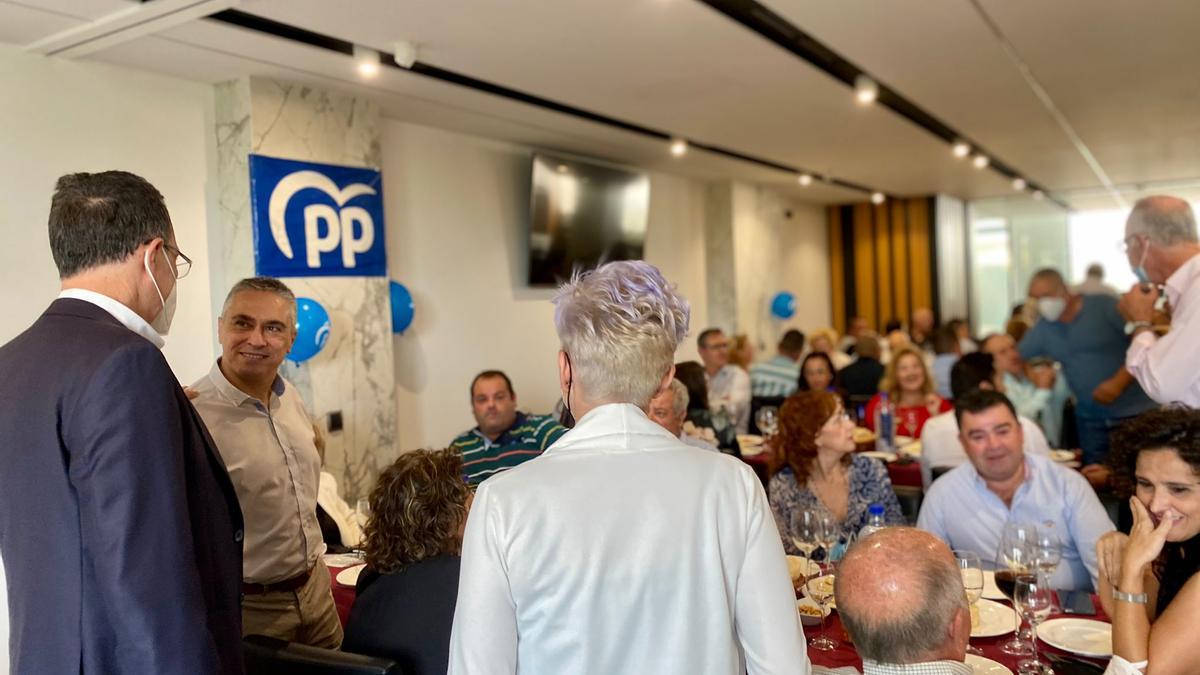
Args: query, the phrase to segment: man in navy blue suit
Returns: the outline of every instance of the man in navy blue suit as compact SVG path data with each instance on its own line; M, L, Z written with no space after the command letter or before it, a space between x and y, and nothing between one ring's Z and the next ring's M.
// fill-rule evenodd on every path
M50 210L49 239L64 291L32 326L0 350L0 548L10 589L11 662L14 673L188 674L242 672L240 607L242 519L235 493L219 453L160 351L174 312L177 280L185 274L191 262L179 251L164 200L154 187L133 173L113 172L65 175L57 183Z

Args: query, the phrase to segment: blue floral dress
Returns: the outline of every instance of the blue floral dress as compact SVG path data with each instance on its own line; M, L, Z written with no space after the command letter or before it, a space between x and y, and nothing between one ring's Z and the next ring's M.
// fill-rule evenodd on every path
M883 504L885 511L885 518L888 525L905 525L906 523L885 466L879 460L861 455L853 455L849 471L849 495L846 519L841 524L841 542L845 542L867 524L869 506L873 503ZM791 467L786 467L769 480L768 491L770 504L786 553L800 556L800 550L792 543L793 532L791 515L805 508L825 507L811 490L798 484Z

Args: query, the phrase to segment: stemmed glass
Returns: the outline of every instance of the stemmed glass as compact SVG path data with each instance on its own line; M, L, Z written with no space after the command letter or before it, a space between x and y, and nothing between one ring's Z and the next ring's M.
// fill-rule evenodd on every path
M1035 578L1037 526L1029 523L1009 523L1005 526L996 555L996 565L995 578L998 589L1015 605L1014 592L1016 582L1021 579ZM1001 646L1001 651L1007 654L1018 656L1025 656L1031 653L1028 646L1020 640L1021 614L1017 612L1016 634L1013 639Z
M1036 639L1037 626L1049 616L1051 609L1051 592L1044 579L1037 575L1027 575L1017 579L1013 596L1014 606L1029 622L1031 626L1030 649L1033 658L1021 661L1018 666L1019 674L1024 675L1053 675L1053 670L1047 665L1040 662L1037 652Z
M1038 527L1035 539L1035 559L1040 583L1051 589L1051 578L1061 561L1061 544L1054 525L1054 521L1047 521Z
M774 436L778 428L778 409L774 406L763 406L756 411L755 420L756 425L762 434L767 437Z
M837 525L836 520L827 514L818 514L817 540L826 546L825 564L820 566L820 574L808 577L805 583L808 597L818 604L822 614L819 636L810 639L809 643L812 648L821 651L832 651L840 644L825 634L825 621L828 603L834 598L835 580L835 556L832 542L837 543L840 528Z
M819 544L820 512L811 508L804 508L792 512L791 542L803 553L807 564L811 560L812 554Z
M953 551L961 573L963 584L972 615L976 612L975 606L982 595L984 583L984 578L980 556L972 551L960 550ZM968 643L967 652L973 654L982 655L982 651Z

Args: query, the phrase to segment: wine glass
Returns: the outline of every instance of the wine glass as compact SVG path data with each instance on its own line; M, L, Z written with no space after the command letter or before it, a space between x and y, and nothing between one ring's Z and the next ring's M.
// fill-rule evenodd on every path
M819 512L811 508L804 508L791 512L791 539L796 548L802 552L806 560L806 566L811 559L812 553L819 544L819 531L820 523Z
M825 619L827 612L827 605L834 598L835 580L834 572L835 566L831 563L827 563L821 567L821 574L808 577L805 582L807 594L820 607L822 615L819 632L819 636L811 638L808 644L813 648L820 651L830 651L836 649L840 643L825 635Z
M975 606L982 595L984 582L984 578L980 556L972 551L960 550L953 551L960 570L966 596L973 616L976 611ZM968 643L967 652L976 655L982 655L982 651Z
M1041 663L1038 657L1036 643L1037 626L1049 616L1051 609L1051 592L1048 586L1039 575L1024 575L1016 581L1013 596L1014 607L1028 620L1031 626L1030 649L1033 658L1021 661L1018 665L1020 675L1053 675L1053 670L1047 665Z
M1046 521L1037 530L1034 541L1035 549L1035 559L1038 573L1042 575L1041 582L1049 587L1051 577L1060 563L1062 555L1060 541L1053 521Z
M834 559L834 550L840 539L841 531L841 526L829 511L822 508L817 515L818 524L817 533L817 540L823 549L826 563L832 563Z
M1005 527L996 554L996 565L995 578L998 589L1012 602L1016 580L1028 577L1033 577L1036 570L1036 547L1037 529L1036 525L1027 523L1008 523ZM1018 656L1030 655L1029 647L1021 639L1021 614L1017 612L1016 634L1013 639L1001 646L1001 651L1007 654Z
M755 420L756 425L764 436L770 437L776 434L778 427L778 409L774 406L763 406L756 411Z

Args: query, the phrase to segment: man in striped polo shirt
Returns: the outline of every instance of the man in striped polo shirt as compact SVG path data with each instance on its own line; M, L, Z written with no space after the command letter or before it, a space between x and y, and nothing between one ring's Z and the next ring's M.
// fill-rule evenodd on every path
M756 364L750 367L751 392L754 397L766 397L789 396L797 389L800 372L799 360L804 348L805 337L800 331L792 329L784 333L778 345L778 354L768 361Z
M516 466L539 455L565 433L566 429L551 416L522 413L517 410L517 401L510 378L502 371L489 370L476 375L471 386L471 403L477 426L461 434L452 442L451 447L463 455L464 479L472 486L491 476Z

